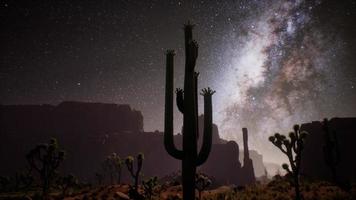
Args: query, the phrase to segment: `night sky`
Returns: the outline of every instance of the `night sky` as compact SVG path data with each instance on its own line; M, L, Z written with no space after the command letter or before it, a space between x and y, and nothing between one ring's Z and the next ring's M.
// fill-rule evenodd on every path
M134 109L142 111L144 118L144 127L146 131L163 130L165 61L165 49L173 49L177 51L175 66L176 87L183 87L184 52L183 24L190 20L196 25L193 34L199 45L199 55L196 68L200 72L199 87L210 87L217 91L213 98L214 121L219 127L221 137L235 140L241 144L241 127L248 127L250 134L250 147L264 153L264 160L279 162L282 157L267 140L268 136L277 131L285 133L290 130L293 124L320 120L325 117L356 117L356 0L335 1L319 0L312 1L302 0L287 1L277 0L173 1L166 0L144 1L117 0L109 1L84 1L80 3L68 0L62 1L0 1L0 104L56 104L68 100L125 104L130 104ZM175 131L180 132L182 118L176 109ZM204 110L200 103L200 111Z

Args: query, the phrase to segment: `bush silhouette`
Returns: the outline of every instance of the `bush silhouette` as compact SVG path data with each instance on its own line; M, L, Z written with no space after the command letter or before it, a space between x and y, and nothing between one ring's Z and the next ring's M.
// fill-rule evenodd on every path
M155 189L158 185L158 179L155 175L155 177L152 177L147 180L142 181L142 185L144 190L144 195L145 199L151 200L155 193Z
M26 169L25 171L16 172L14 176L6 177L0 176L0 192L4 192L21 191L27 190L32 186L34 182L34 178L31 173L31 171L30 169Z
M63 199L67 194L69 189L73 188L78 186L79 184L78 180L74 175L70 174L70 175L58 177L56 181L57 188L58 187L61 191Z
M104 171L106 171L109 175L110 179L110 183L113 184L117 183L120 184L121 180L121 176L122 162L121 158L115 153L110 154L105 160L103 164Z
M198 125L198 98L197 85L198 73L194 70L198 53L198 43L192 39L192 33L193 25L189 23L184 26L185 38L185 51L186 59L185 66L184 89L176 89L176 100L178 109L183 115L183 129L182 133L183 137L183 150L179 150L175 147L173 137L173 93L174 71L173 67L174 55L175 55L174 50L168 50L166 54L166 77L165 100L165 114L164 137L164 142L165 148L169 155L177 159L182 160L182 173L183 195L183 200L190 200L195 198L195 181L196 167L204 163L207 159L211 150L212 140L212 95L216 92L209 88L203 89L201 95L204 95L204 132L202 148L198 154L197 148L197 142L199 134Z
M198 191L198 199L201 200L201 196L202 192L208 188L210 185L211 187L212 182L209 178L209 177L201 173L197 173L196 176L196 185L195 187Z

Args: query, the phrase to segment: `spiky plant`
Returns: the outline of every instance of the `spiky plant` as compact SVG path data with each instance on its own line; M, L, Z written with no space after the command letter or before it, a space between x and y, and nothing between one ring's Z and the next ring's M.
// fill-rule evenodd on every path
M146 180L142 181L143 191L144 189L144 195L145 199L151 200L155 193L155 189L158 185L158 180L157 176L153 177L152 177Z
M134 186L130 188L130 197L136 200L142 198L138 191L138 184L141 171L143 163L144 156L143 153L139 153L137 156L137 166L135 171L134 168L134 157L130 156L129 156L125 159L125 163L129 172L132 177L134 181Z
M59 149L57 140L53 137L48 144L40 144L38 145L28 153L26 157L28 162L32 169L38 172L40 179L41 179L42 193L44 199L48 199L49 190L53 180L54 180L57 170L60 164L64 160L65 152Z
M183 115L183 129L182 133L183 137L183 150L178 150L175 146L173 136L173 94L174 70L173 66L174 60L174 50L168 50L166 54L166 77L165 100L165 115L164 138L164 142L165 148L169 155L177 159L182 160L182 174L183 196L183 200L191 200L195 198L195 181L196 167L204 163L207 159L211 149L212 143L212 95L216 92L209 88L203 89L201 93L204 97L204 131L202 147L198 154L197 146L197 142L199 134L198 124L198 98L197 85L198 73L194 70L198 53L198 43L192 39L192 33L193 25L189 23L184 26L185 38L185 66L184 89L176 89L177 98L176 101L178 109Z
M299 125L294 125L293 130L294 128L294 132L290 132L289 135L289 139L285 136L278 133L275 133L275 135L269 137L269 141L271 142L283 152L288 158L290 165L290 169L288 164L284 163L281 167L286 170L288 174L289 174L293 177L293 181L295 190L295 198L296 200L300 200L301 199L299 179L301 159L301 155L304 147L305 140L308 134L304 131L301 131Z
M201 197L202 192L210 186L211 186L212 182L209 178L209 177L201 173L197 173L196 176L196 188L198 191L198 199L201 200L202 195Z
M113 184L117 183L120 184L121 180L121 174L122 164L123 162L121 158L115 153L110 154L112 155L107 156L107 157L104 162L103 165L104 170L109 174L110 178L110 183Z

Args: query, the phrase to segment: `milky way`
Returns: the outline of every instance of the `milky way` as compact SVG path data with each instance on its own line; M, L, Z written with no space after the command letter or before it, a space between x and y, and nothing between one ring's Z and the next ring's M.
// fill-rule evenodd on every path
M250 134L250 147L262 153L266 161L281 162L283 157L267 140L268 136L276 132L287 133L293 125L321 119L325 117L345 117L356 116L356 22L356 2L352 0L329 1L325 0L253 0L197 1L166 0L144 1L112 0L85 2L67 0L59 1L38 1L34 3L4 0L0 2L0 104L56 104L68 100L92 102L102 102L122 104L130 104L132 108L142 111L145 131L163 130L164 115L165 49L175 49L177 53L175 57L175 87L182 87L184 78L184 45L183 24L190 20L196 24L193 33L199 45L199 54L196 70L200 72L199 89L209 86L217 91L213 98L214 122L218 125L221 137L235 140L241 145L241 127L248 127ZM175 133L180 132L182 124L182 115L175 109ZM199 107L200 114L203 109L201 96Z
M267 137L273 133L281 131L286 134L290 131L293 124L309 122L332 116L331 107L336 106L335 102L330 102L330 96L324 93L329 92L336 92L334 88L329 87L341 78L334 73L337 62L335 59L342 50L342 41L337 37L333 39L316 27L312 14L313 10L317 8L321 2L287 1L274 0L269 6L265 7L260 15L249 20L242 26L246 29L246 33L230 44L227 50L233 56L226 64L226 69L223 75L223 81L217 91L221 92L218 118L221 129L225 137L239 141L242 139L240 131L242 127L248 127L253 136L252 147L258 149L264 149L264 154L269 160L280 161L278 155L271 148L267 148Z

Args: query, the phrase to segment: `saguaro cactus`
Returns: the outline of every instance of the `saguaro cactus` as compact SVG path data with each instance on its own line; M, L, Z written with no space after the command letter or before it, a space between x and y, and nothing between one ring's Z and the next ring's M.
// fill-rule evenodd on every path
M330 132L329 127L329 123L328 119L324 119L323 123L324 139L325 143L323 147L324 158L326 165L330 168L332 175L332 179L336 184L338 181L337 179L336 168L340 160L340 156L337 138L335 131Z
M289 137L291 139L287 139L284 135L279 135L281 134L277 133L273 136L270 136L269 139L272 143L282 151L287 156L291 166L291 171L289 168L288 164L283 164L282 167L284 169L291 175L293 176L293 179L295 191L295 198L296 200L300 200L301 198L299 187L299 178L301 158L302 151L304 147L304 143L307 136L306 132L300 130L299 125L294 125L294 132L290 132Z
M211 149L212 141L212 95L216 92L209 88L203 89L201 93L204 97L204 130L203 143L200 152L197 151L197 141L199 133L198 128L198 115L197 84L198 74L194 69L198 53L198 43L192 39L192 32L193 26L189 23L184 26L185 38L185 55L186 59L185 66L184 91L178 88L176 91L177 97L177 106L179 110L183 115L183 150L179 150L175 147L173 137L173 70L173 62L175 54L173 50L168 50L166 54L166 77L165 100L165 116L164 139L165 150L174 158L182 160L182 173L183 195L183 200L191 200L195 199L195 181L196 167L204 163L207 159Z

